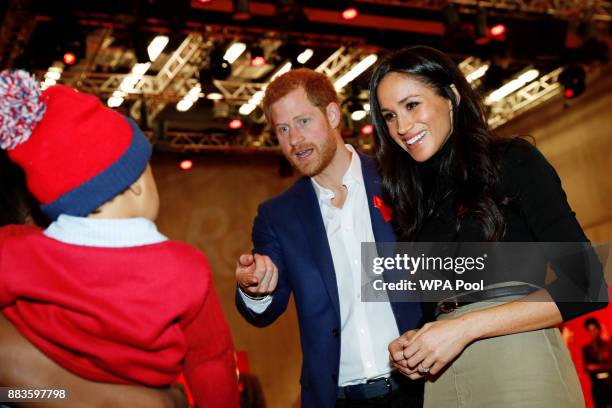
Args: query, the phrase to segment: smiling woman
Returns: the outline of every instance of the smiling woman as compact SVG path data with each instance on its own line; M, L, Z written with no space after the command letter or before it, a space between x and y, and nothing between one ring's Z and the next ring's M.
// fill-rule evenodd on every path
M411 47L390 54L380 62L373 74L370 91L372 120L376 130L377 155L382 169L383 199L393 208L393 222L399 236L407 241L441 242L505 241L510 242L588 242L569 205L556 172L534 146L521 139L498 140L490 133L480 100L450 58L438 51L427 47ZM407 332L391 343L389 349L394 366L411 379L426 377L425 408L467 405L471 407L581 407L584 403L575 369L555 325L607 305L607 292L601 269L588 266L598 264L589 244L579 244L585 251L564 263L555 263L556 282L545 282L546 262L530 272L516 270L511 277L487 280L487 287L468 299L466 290L437 304L426 304L431 322L419 329ZM448 309L440 307L450 302L455 305ZM498 288L503 288L504 296L500 297Z
M382 115L391 136L396 143L410 154L415 161L423 162L431 158L441 147L446 141L452 132L453 122L453 105L451 101L440 96L430 87L415 78L402 73L391 72L382 79L378 88L377 95ZM456 101L460 100L459 95L455 87L451 85Z

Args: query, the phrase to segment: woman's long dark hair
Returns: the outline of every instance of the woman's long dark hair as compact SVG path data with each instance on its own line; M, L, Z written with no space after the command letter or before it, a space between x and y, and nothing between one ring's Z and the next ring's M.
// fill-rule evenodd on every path
M376 131L376 153L381 170L383 186L383 198L393 209L393 220L399 237L404 240L413 240L434 207L430 197L425 194L423 181L416 162L390 136L377 99L377 89L382 79L391 71L410 75L430 87L440 96L451 101L453 109L453 120L452 133L446 143L450 143L448 151L440 160L439 171L453 179L453 190L460 206L475 215L481 224L484 240L499 240L504 234L504 220L495 196L495 185L500 171L493 154L494 137L490 132L480 98L474 91L452 60L440 51L424 46L415 46L392 52L381 60L375 68L370 84L370 98L372 122ZM460 98L459 104L451 86L455 86ZM460 212L458 207L456 225L459 230Z

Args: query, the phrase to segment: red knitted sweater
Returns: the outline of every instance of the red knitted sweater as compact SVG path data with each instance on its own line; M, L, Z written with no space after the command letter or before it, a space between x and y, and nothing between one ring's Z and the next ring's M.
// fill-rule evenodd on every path
M237 380L230 332L213 285L210 268L206 259L200 252L186 244L174 241L126 248L105 248L81 246L63 243L45 236L39 228L22 226L0 227L0 310L28 340L57 363L75 374L94 381L153 386L168 385L176 380L182 369L199 407L238 407Z

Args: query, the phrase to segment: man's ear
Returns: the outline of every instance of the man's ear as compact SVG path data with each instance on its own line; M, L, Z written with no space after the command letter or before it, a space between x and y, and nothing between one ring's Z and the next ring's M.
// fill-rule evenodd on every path
M338 128L340 123L341 114L339 105L335 102L332 102L327 105L326 110L326 115L328 122L333 129Z

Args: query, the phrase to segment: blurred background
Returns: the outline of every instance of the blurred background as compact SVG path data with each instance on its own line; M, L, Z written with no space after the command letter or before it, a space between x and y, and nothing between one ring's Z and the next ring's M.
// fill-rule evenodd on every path
M280 153L277 141L267 128L259 104L268 82L288 69L305 66L329 76L341 96L343 138L364 152L371 151L372 141L367 88L372 65L388 50L416 44L433 46L450 54L476 90L484 97L491 127L501 135L529 135L559 173L569 200L589 238L595 242L612 243L612 80L610 63L612 1L522 0L479 1L473 0L361 0L353 1L295 0L54 0L1 0L0 5L0 69L23 68L35 73L43 88L61 83L98 96L103 103L135 119L155 146L153 165L162 201L159 227L168 237L188 241L208 254L215 271L215 282L232 330L242 367L259 378L269 408L298 407L299 399L300 348L294 307L268 329L257 329L245 323L234 308L234 269L238 255L251 249L250 232L257 205L287 188L298 176ZM586 317L567 325L565 333L590 405L590 380L583 370L582 347L591 341L582 323ZM12 189L20 180L8 163L0 173L2 208L11 208ZM597 313L605 338L612 330L612 315L609 310Z

